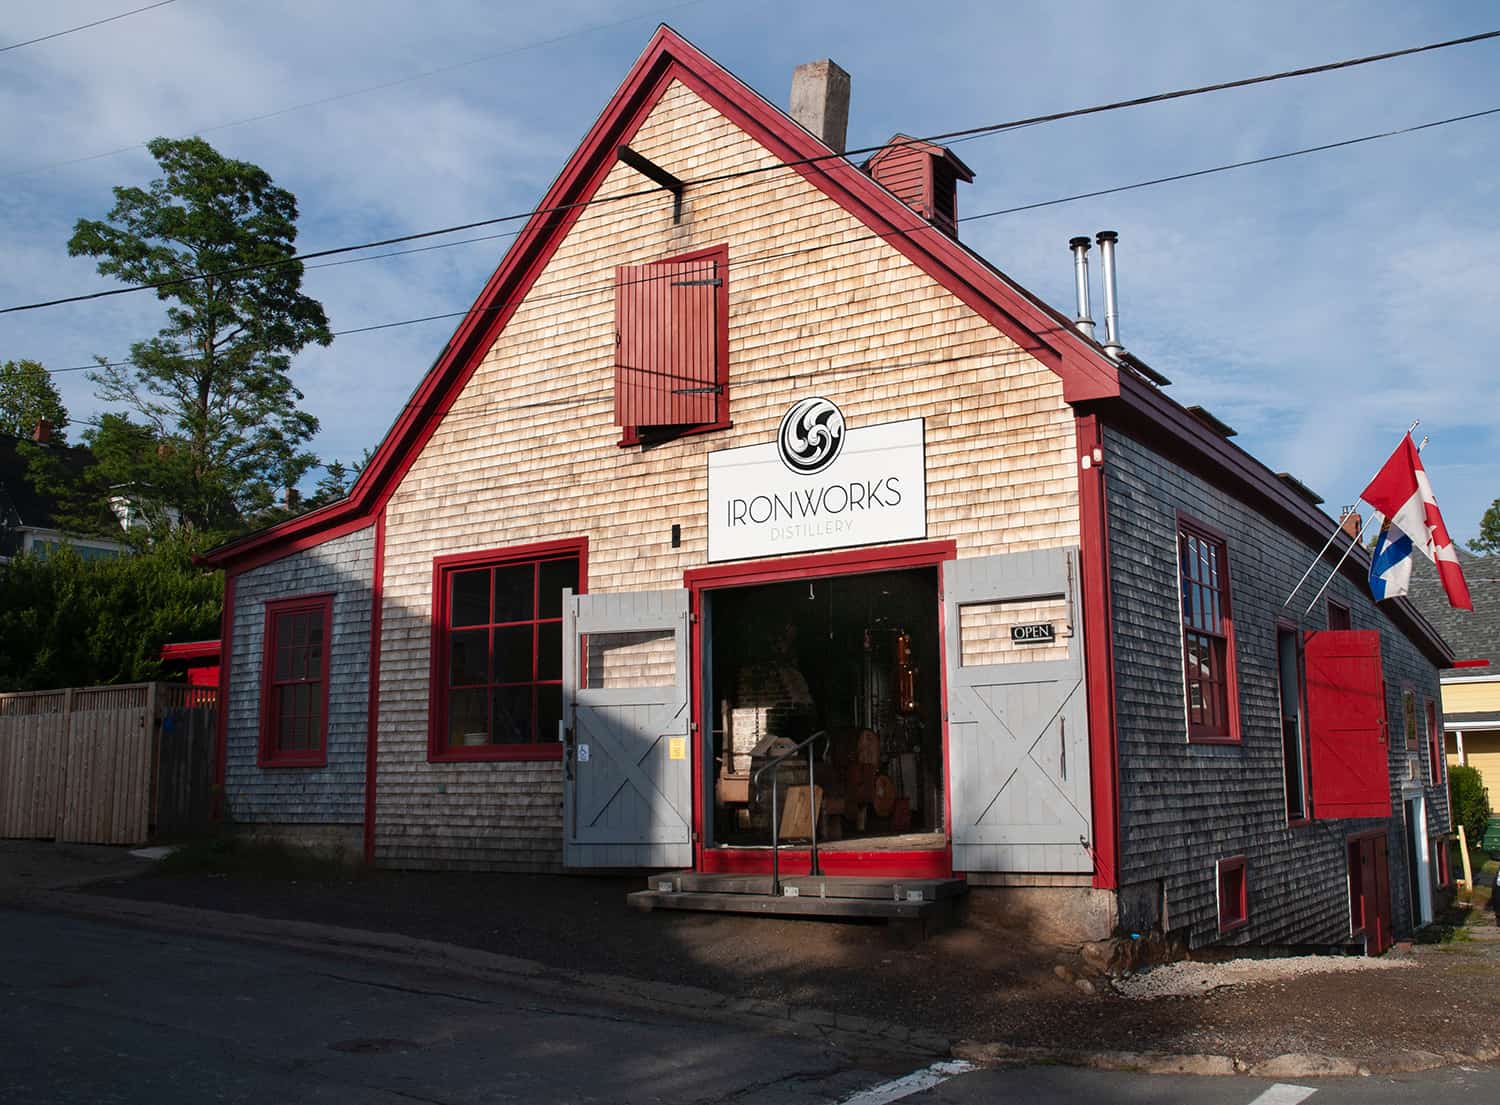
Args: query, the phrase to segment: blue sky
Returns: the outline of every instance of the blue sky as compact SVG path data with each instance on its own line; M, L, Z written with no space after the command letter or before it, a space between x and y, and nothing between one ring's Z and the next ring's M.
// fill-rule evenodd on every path
M873 145L898 130L921 135L1500 29L1500 11L1485 3L948 3L915 23L911 3L770 0L757 4L556 1L544 4L180 0L107 25L0 55L0 306L112 286L64 249L74 220L107 212L111 185L149 181L155 164L138 144L153 136L201 133L226 154L259 163L300 199L302 247L315 249L523 211L538 200L660 21L669 23L780 106L797 63L830 55L853 75L850 146ZM1239 441L1275 469L1289 469L1336 506L1352 501L1414 417L1433 438L1423 457L1454 536L1469 538L1500 487L1494 300L1500 283L1500 115L1329 153L966 224L962 237L1021 283L1066 310L1073 300L1068 238L1108 228L1120 232L1121 337L1128 348L1173 379L1171 395L1202 404L1239 430ZM960 193L960 214L977 213L1500 107L1500 40L1352 70L1020 130L958 145L977 180ZM297 358L293 375L324 428L314 447L325 457L353 458L377 441L447 339L452 323L436 322L345 337ZM335 330L465 309L501 258L505 240L309 271L304 287L324 302ZM143 294L0 317L0 359L31 357L59 369L122 353L160 324L161 306ZM6 6L0 46L139 6L126 0L58 0L46 5ZM56 376L75 419L99 412L83 372Z

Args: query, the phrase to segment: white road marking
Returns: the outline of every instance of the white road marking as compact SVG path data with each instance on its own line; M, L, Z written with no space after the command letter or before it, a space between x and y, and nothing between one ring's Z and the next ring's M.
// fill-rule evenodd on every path
M896 1079L871 1087L845 1099L839 1105L885 1105L932 1088L955 1076L976 1070L975 1065L964 1061L941 1061Z
M1251 1105L1298 1105L1316 1093L1316 1089L1308 1087L1277 1083L1270 1087L1248 1104Z

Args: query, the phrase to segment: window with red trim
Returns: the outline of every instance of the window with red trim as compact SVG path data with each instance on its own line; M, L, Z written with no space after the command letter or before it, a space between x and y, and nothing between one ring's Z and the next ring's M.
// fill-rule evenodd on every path
M270 602L266 606L260 704L259 765L264 766L325 766L329 680L329 639L332 623L332 595L318 595Z
M435 563L435 589L432 726L429 755L440 760L550 759L559 757L558 723L562 716L562 590L583 590L583 557L580 543L563 543L524 550L443 558Z
M1437 719L1436 703L1430 699L1426 702L1426 721L1429 756L1429 784L1435 786L1442 784L1444 780L1445 762L1443 737Z
M1451 876L1449 852L1450 844L1450 837L1439 837L1433 841L1434 860L1433 869L1435 888L1440 889L1447 888L1451 883Z
M1223 539L1179 521L1179 575L1181 591L1184 673L1189 740L1230 741L1237 740L1232 626L1226 544Z
M1337 631L1348 630L1352 629L1351 611L1348 607L1330 598L1327 605L1327 613L1328 629Z
M1248 924L1247 861L1243 855L1217 861L1218 912L1220 932L1226 932Z
M1407 751L1415 751L1418 747L1418 722L1417 699L1415 690L1410 687L1402 687L1402 702L1403 724Z
M616 268L615 423L623 429L622 444L632 444L729 426L727 247L722 246L666 260L640 265L623 265Z

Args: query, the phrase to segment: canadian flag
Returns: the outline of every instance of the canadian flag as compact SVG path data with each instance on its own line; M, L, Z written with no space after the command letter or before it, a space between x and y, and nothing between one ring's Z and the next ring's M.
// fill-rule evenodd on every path
M1408 434L1359 497L1384 516L1389 530L1400 531L1391 538L1398 541L1400 533L1408 536L1414 549L1420 551L1435 563L1451 605L1456 608L1473 610L1471 597L1451 538L1444 523L1417 450Z

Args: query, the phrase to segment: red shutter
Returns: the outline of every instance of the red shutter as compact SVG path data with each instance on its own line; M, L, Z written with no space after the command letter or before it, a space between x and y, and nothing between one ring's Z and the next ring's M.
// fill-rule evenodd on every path
M615 424L626 427L683 426L717 422L719 389L718 340L719 287L722 276L714 259L619 266L616 273L616 305L617 339L615 389L616 403Z
M1319 819L1383 817L1391 814L1388 748L1383 681L1378 633L1373 631L1318 631L1305 634L1305 658L1308 702L1309 746L1314 816Z

